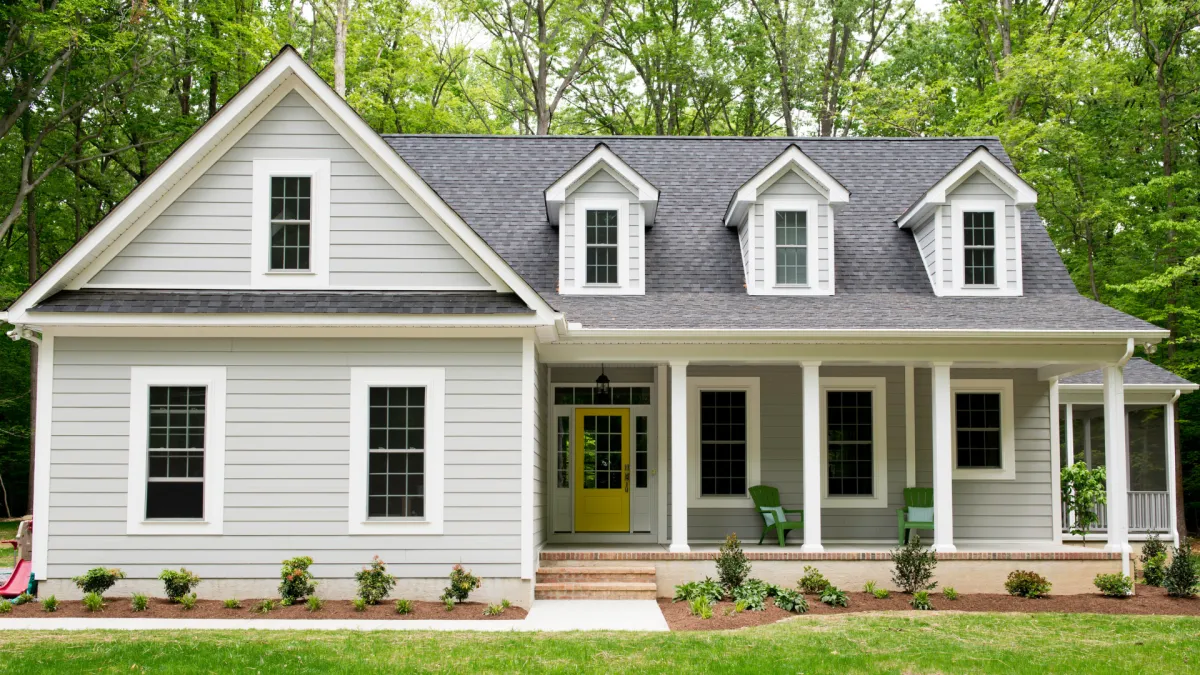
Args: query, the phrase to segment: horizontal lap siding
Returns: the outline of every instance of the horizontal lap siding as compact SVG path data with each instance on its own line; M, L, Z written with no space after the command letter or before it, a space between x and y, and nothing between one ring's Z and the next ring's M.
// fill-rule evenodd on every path
M520 549L521 342L517 340L294 340L260 339L152 340L60 338L56 341L50 469L49 573L52 579L70 576L94 565L118 565L137 578L155 576L163 567L184 565L208 578L269 578L277 575L280 560L297 554L312 555L318 577L349 577L376 554L387 560L393 573L404 577L444 576L451 565L462 561L484 576L518 577ZM125 536L127 485L130 366L147 366L222 365L228 368L224 534L219 536ZM349 368L353 366L439 366L447 368L444 536L348 535Z
M940 271L938 267L937 253L938 231L936 218L931 218L914 229L914 235L926 269L932 283L936 288L940 278Z
M330 222L330 285L335 286L437 287L486 287L486 281L419 215L363 157L298 94L289 94L92 279L90 283L127 285L250 286L253 159L331 159Z

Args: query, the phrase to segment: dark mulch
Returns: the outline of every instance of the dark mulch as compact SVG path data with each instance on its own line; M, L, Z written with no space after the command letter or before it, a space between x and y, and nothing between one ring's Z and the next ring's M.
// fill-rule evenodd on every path
M374 606L368 606L364 612L357 612L349 600L326 600L321 610L309 612L303 603L286 607L279 606L277 600L275 609L264 615L252 610L259 600L241 600L241 609L227 609L221 600L199 600L193 609L187 610L164 599L151 598L145 611L133 613L128 597L107 598L105 608L98 612L89 612L80 601L60 601L57 611L50 613L43 611L39 601L15 606L10 614L0 614L0 621L7 617L44 618L53 617L126 618L249 619L383 619L406 620L520 620L526 617L527 611L517 606L508 607L500 616L484 616L483 611L487 605L483 603L468 602L458 604L449 612L441 602L414 601L414 611L407 615L396 614L393 600Z
M1043 612L1148 615L1179 615L1200 616L1200 598L1170 598L1162 588L1138 585L1135 596L1127 598L1109 598L1099 594L1055 595L1038 599L1021 598L1003 594L961 594L958 600L949 601L937 591L929 593L934 610L976 612L1027 613ZM675 603L661 597L658 601L671 630L725 630L773 623L796 615L775 607L772 600L768 600L766 611L726 615L733 608L733 602L723 602L714 607L714 617L706 620L691 615L686 601ZM897 592L882 600L863 592L848 592L849 607L831 607L821 602L817 596L809 595L810 615L820 615L888 611L910 611L909 596Z

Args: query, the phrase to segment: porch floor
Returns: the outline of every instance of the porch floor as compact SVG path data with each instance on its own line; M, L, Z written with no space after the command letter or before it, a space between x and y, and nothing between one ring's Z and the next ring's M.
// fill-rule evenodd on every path
M954 543L959 552L1076 552L1082 550L1080 545L1058 544L1048 541L1006 541L984 540L961 540ZM542 550L546 552L608 551L619 552L667 552L670 548L667 544L623 543L547 543ZM824 544L825 552L877 553L890 551L897 547L897 543L848 543L828 542ZM784 551L799 551L800 542L791 542L785 547L780 547L777 542L760 544L743 541L742 548L747 551L779 552ZM717 552L722 542L690 542L691 552Z
M1096 547L1046 541L959 540L955 542L957 551L953 553L939 553L938 558L942 560L1111 560L1120 558L1120 553L1104 551L1101 545ZM711 559L722 545L718 542L692 542L688 553L670 553L668 545L637 543L549 543L544 546L540 557L544 561L617 560L696 560ZM891 551L896 547L896 543L848 543L826 542L821 553L801 552L799 541L782 548L775 543L759 545L753 542L742 542L748 558L762 560L889 560Z

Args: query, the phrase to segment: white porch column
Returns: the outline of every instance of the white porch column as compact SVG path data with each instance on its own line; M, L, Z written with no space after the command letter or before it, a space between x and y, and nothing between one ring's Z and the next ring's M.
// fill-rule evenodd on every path
M956 550L953 533L953 475L952 439L953 427L950 382L950 363L933 363L932 368L932 398L934 517L935 533L933 549L940 552L952 552Z
M1069 403L1066 406L1066 462L1063 466L1072 466L1075 462L1074 433L1074 415L1073 404Z
M1108 543L1105 550L1120 552L1131 551L1128 542L1128 450L1126 440L1123 370L1119 364L1103 367L1103 389L1105 436L1105 464L1106 468L1108 513L1107 531Z
M802 449L804 529L804 542L801 552L823 552L821 525L821 437L820 362L802 362L803 373L802 390L802 404L803 426Z
M1175 404L1181 394L1181 390L1176 390L1170 403L1164 405L1165 440L1167 476L1170 519L1169 534L1174 547L1178 548L1180 544L1179 527L1179 513L1177 501L1175 425Z
M1057 545L1062 543L1062 520L1061 471L1062 453L1060 447L1061 426L1059 400L1059 385L1058 378L1052 378L1049 387L1049 394L1051 437L1051 474L1052 506L1052 539Z
M670 438L671 452L671 503L672 507L671 520L672 531L670 552L688 552L688 468L687 371L688 361L671 361L670 366L670 382L671 428Z

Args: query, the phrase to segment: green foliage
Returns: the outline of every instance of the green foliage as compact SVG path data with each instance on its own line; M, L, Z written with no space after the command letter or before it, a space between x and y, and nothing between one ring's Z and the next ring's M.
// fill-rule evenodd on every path
M1094 584L1103 595L1110 597L1128 597L1131 593L1133 589L1133 581L1127 576L1120 573L1112 573L1108 574L1097 574L1094 579Z
M776 587L774 595L774 602L776 606L785 611L796 613L806 613L809 609L809 604L803 593L795 589L780 588Z
M1039 574L1029 571L1015 570L1008 575L1005 584L1006 590L1010 595L1029 598L1040 598L1050 593L1051 589L1051 583Z
M490 604L484 609L483 614L486 616L499 616L505 611L505 607L499 604Z
M253 612L261 614L267 614L275 609L275 601L272 599L263 599L253 605L252 610Z
M411 614L414 610L414 604L411 600L403 599L397 599L395 602L395 609L396 613L403 615ZM365 603L364 608L365 610Z
M281 601L289 605L301 600L313 594L317 585L308 569L313 562L312 558L307 556L299 556L283 561L280 574L281 582L278 588Z
M225 599L223 603L226 609L240 609L242 606L240 600L235 598Z
M893 568L892 582L902 591L909 594L924 590L931 590L936 588L937 583L932 581L933 573L937 563L936 554L931 550L922 548L920 544L920 537L912 532L908 543L892 550Z
M443 595L441 599L444 605L445 610L449 612L453 610L457 602L455 598L449 595Z
M689 612L694 616L700 617L702 619L709 619L713 617L712 604L706 597L699 597L689 602Z
M511 607L511 603L510 601L506 599L502 599L500 604L503 608L507 609Z
M34 601L35 597L27 592L23 592L15 599L14 604L19 605Z
M177 571L171 570L163 570L158 577L164 582L165 593L168 599L173 602L179 602L182 597L192 592L193 588L200 583L201 579L197 576L184 568Z
M726 595L726 590L720 583L707 577L704 581L687 582L676 586L673 601L691 601L701 597L707 598L710 602L714 604L724 599Z
M1097 507L1107 503L1107 485L1105 469L1102 465L1090 470L1083 461L1062 468L1060 483L1063 504L1072 515L1070 526L1071 533L1082 537L1086 542L1086 537L1092 527L1098 523Z
M950 601L954 601L959 598L959 594L954 587L945 587L942 592L943 596Z
M54 595L51 595L41 601L41 606L44 612L52 613L56 611L58 607L58 601Z
M191 593L180 598L179 603L183 610L191 610L195 608L198 599L196 593Z
M367 604L363 598L357 597L352 600L352 604L355 611L362 612L366 610Z
M1168 553L1168 545L1161 539L1157 533L1151 533L1143 544L1141 550L1140 559L1143 565L1148 564L1151 559L1160 554L1164 554Z
M141 612L146 610L149 603L149 598L144 594L136 593L131 596L131 611L136 612Z
M872 593L876 599L885 599L889 597L890 593L888 589L882 588L876 588Z
M94 568L81 575L71 579L83 593L95 593L102 595L110 589L115 584L117 580L125 578L125 573L119 569Z
M1167 565L1167 554L1165 550L1156 554L1147 560L1143 569L1143 577L1146 585L1155 586L1162 586L1165 580Z
M14 607L13 603L6 599L0 598L0 614L7 614L12 612Z
M1171 597L1191 597L1200 591L1200 561L1196 560L1196 555L1191 552L1191 539L1184 538L1179 547L1173 548L1171 561L1166 570L1163 585Z
M449 585L443 590L443 600L449 598L456 602L466 601L471 592L481 587L482 583L481 579L464 570L461 565L455 565L449 576Z
M869 580L864 583L863 592L873 594L877 588L877 583L873 580Z
M82 605L90 612L97 612L102 610L105 604L102 595L97 592L87 592L82 599Z
M930 610L934 609L931 603L928 590L921 590L914 592L910 601L910 605L916 610Z
M324 607L324 603L317 595L312 595L307 598L306 603L306 609L310 612L315 612L320 610Z
M848 596L846 592L832 585L830 585L821 591L820 600L824 603L833 607L848 607L849 601Z
M829 584L828 580L814 567L805 565L804 570L804 574L798 582L798 585L803 592L809 594L817 594L824 590Z
M742 549L736 533L731 533L720 548L716 560L719 582L727 589L735 589L742 585L749 575L751 566Z
M745 579L741 585L733 588L732 595L735 602L743 603L746 609L752 611L761 611L765 609L765 601L774 589L767 583L757 579Z
M396 581L395 577L387 573L385 563L376 555L369 566L354 574L357 582L357 596L362 599L368 604L375 605L385 599L395 585Z

